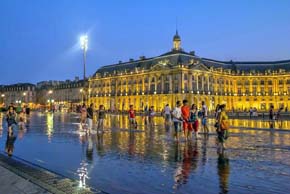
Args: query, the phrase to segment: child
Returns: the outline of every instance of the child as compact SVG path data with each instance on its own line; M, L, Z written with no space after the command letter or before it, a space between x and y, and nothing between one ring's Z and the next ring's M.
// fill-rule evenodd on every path
M149 110L149 122L152 127L154 124L154 118L155 114L156 114L154 110L154 106L151 106Z
M6 120L8 124L8 134L11 135L13 134L13 129L16 124L17 126L16 117L17 115L15 111L13 106L10 106L6 116Z
M131 129L132 124L135 128L136 129L137 128L137 124L135 116L135 111L133 105L130 105L129 108L128 114L130 129Z
M99 107L98 118L98 123L97 130L99 134L99 128L102 132L103 131L104 125L105 114L104 105L100 105Z
M23 112L20 112L19 117L19 121L18 125L20 130L25 130L25 112L21 111Z

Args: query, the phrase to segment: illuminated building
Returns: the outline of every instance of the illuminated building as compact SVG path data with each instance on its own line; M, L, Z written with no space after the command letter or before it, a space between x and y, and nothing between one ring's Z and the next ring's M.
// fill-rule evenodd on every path
M267 110L271 104L276 108L283 106L290 107L290 60L284 61L250 62L220 61L198 57L194 52L186 52L181 49L181 39L176 31L173 41L173 48L171 51L156 57L146 58L143 56L138 60L131 60L127 62L109 65L99 68L89 80L90 102L93 102L97 108L101 103L108 109L127 110L130 104L133 104L137 110L144 110L145 106L154 106L155 110L159 111L168 103L172 108L177 100L189 99L190 104L193 103L200 105L201 101L205 101L211 111L218 104L226 102L228 109L243 110L251 107L255 107L259 110Z
M19 105L29 105L30 107L34 107L35 103L36 95L36 89L35 85L28 83L19 83L17 84L7 85L3 85L0 89L1 99L0 104L6 105L7 106L11 103L13 103Z

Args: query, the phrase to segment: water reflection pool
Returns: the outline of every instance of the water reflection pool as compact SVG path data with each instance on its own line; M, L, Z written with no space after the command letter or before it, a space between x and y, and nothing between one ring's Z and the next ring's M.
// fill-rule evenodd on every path
M106 192L114 194L129 193L152 193L156 194L169 193L286 193L290 188L289 182L290 178L290 132L286 131L275 132L268 130L241 130L237 127L231 130L231 136L227 143L228 149L223 153L217 153L214 129L209 137L202 137L197 141L175 143L172 139L171 128L165 127L161 118L155 118L155 125L151 127L144 125L144 118L138 118L139 129L129 132L127 116L108 116L105 123L105 133L88 135L79 131L78 115L74 114L48 113L44 114L34 113L30 116L27 131L15 131L14 135L17 136L15 141L8 141L13 148L13 155L40 165L69 177L80 180L80 186L88 186L100 189ZM3 119L3 130L0 130L0 142L1 150L4 151L7 144L7 128ZM233 125L238 126L250 121L231 121ZM257 126L263 128L264 124L254 123L253 126Z

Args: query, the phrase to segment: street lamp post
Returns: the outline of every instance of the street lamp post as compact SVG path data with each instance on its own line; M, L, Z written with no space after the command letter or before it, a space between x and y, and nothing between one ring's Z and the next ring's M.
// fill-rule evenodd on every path
M86 35L84 35L80 37L80 40L81 48L83 51L83 63L84 67L83 78L85 81L86 77L86 54L88 47L88 36Z
M86 54L88 47L88 36L86 35L84 35L80 37L80 44L81 48L83 51L83 78L84 84L83 88L81 92L82 98L82 103L87 99L85 98L86 92L86 87L85 83L86 77Z
M23 95L23 103L26 103L26 92L24 92Z
M51 90L48 91L49 97L49 101L48 99L49 105L50 109L49 107L50 111L52 111L52 103L51 94L54 92Z

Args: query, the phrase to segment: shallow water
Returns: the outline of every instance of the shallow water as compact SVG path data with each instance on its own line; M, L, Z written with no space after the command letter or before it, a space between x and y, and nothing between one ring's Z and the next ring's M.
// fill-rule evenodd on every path
M49 113L44 114L34 113L30 116L26 131L15 130L14 135L18 137L15 142L13 155L37 164L71 178L79 179L81 185L97 188L112 194L135 193L152 193L156 194L183 193L287 193L290 188L290 129L288 132L288 122L278 129L286 129L277 131L269 129L269 125L266 121L244 120L231 120L232 127L227 144L227 150L223 153L217 153L215 133L212 126L210 135L187 143L183 141L177 143L173 141L171 127L164 127L162 118L155 118L155 126L144 125L146 120L139 116L137 120L139 125L137 130L129 130L127 117L116 115L107 116L105 123L105 133L88 135L80 131L77 114ZM1 150L5 150L7 127L3 120L3 129L0 133L0 142ZM214 121L210 120L211 126ZM245 128L249 125L249 129Z

